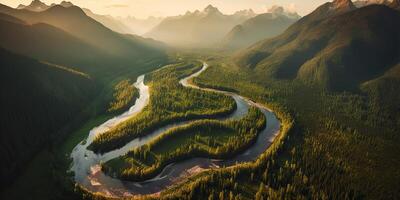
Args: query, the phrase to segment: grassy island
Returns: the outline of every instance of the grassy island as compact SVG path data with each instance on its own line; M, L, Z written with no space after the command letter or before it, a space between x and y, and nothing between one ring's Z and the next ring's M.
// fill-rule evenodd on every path
M154 72L146 76L146 83L150 88L150 101L143 111L134 117L107 132L98 135L89 147L93 152L102 153L119 148L135 138L145 135L165 125L175 122L197 119L204 119L217 118L231 114L236 108L236 104L233 98L218 93L202 91L197 89L187 88L178 83L180 79L196 72L201 69L203 63L197 62L186 62L168 66Z
M256 141L257 135L265 126L266 122L266 118L257 108L251 107L247 115L241 119L237 120L217 121L219 120L199 120L167 131L149 143L141 147L132 150L124 156L112 160L104 164L102 169L109 174L125 180L138 181L142 181L154 177L161 172L164 167L171 163L195 157L205 157L219 159L232 157L245 150Z

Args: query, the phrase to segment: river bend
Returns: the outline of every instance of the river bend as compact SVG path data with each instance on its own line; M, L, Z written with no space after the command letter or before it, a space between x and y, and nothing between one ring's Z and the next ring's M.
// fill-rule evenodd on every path
M145 136L133 140L120 149L115 150L102 154L96 154L86 148L93 142L97 134L103 133L134 116L141 111L148 105L150 96L148 87L144 83L144 75L139 76L134 86L139 90L140 95L133 106L126 112L107 121L99 126L92 129L89 133L87 139L76 146L71 153L72 163L71 169L74 173L76 182L91 192L99 192L107 196L120 197L124 197L157 193L177 182L182 180L187 177L208 169L232 166L238 163L254 161L271 145L280 130L280 122L272 111L265 107L235 93L199 87L191 84L189 80L200 75L208 66L205 62L201 70L181 80L180 83L184 86L209 91L217 92L232 96L237 104L237 109L230 115L218 120L238 119L246 115L250 105L255 106L260 109L267 119L267 124L264 130L258 135L257 140L251 147L244 152L230 159L224 160L217 160L205 158L194 158L168 165L162 171L157 177L141 182L134 182L124 181L105 175L101 170L100 164L108 161L114 158L125 155L129 151L136 147L142 146L166 131L174 127L184 125L195 120L191 120L170 124L160 128Z

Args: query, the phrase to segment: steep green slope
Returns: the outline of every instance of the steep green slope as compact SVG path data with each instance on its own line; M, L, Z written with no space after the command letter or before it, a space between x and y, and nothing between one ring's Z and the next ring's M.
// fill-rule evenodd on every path
M275 38L261 42L243 51L236 56L236 60L239 65L254 68L271 78L282 79L299 79L304 82L335 90L353 89L364 80L370 79L383 72L389 67L398 62L400 57L399 49L400 37L400 13L385 6L376 5L364 7L356 10L350 8L346 11L338 10L331 11L335 3L327 3L289 28L285 33Z
M400 127L400 90L400 64L397 64L382 75L377 78L367 81L361 84L361 91L374 98L370 100L371 109L374 109L378 113L380 113L385 116L380 120L376 122L384 125L387 123L393 123L388 127ZM383 120L385 119L394 119L392 120Z
M2 188L10 183L15 176L23 170L27 162L31 160L34 155L46 145L58 138L66 136L64 130L69 130L76 127L74 120L82 119L85 116L84 109L92 99L97 90L95 84L88 75L59 66L48 65L35 60L11 53L0 48L0 70L3 77L1 79L1 112L0 151L3 155L2 162L0 169Z

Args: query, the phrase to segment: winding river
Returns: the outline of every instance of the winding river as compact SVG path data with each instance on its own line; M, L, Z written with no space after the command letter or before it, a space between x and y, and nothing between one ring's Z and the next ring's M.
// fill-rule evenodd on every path
M267 123L266 127L258 136L257 140L254 145L244 152L228 160L217 160L205 158L194 158L171 164L164 168L160 174L156 177L143 182L132 182L124 181L105 175L101 170L100 164L108 161L114 158L125 155L129 151L136 147L142 146L169 129L192 122L188 121L178 123L174 123L158 129L147 135L133 140L120 149L114 150L104 154L96 154L86 148L93 142L93 140L96 136L125 121L137 114L148 104L150 95L148 86L144 85L144 75L138 77L134 86L139 89L140 95L133 106L129 110L122 114L107 121L99 126L92 129L89 133L87 139L76 146L71 153L72 163L71 171L75 174L75 181L82 186L92 192L99 192L107 196L120 197L126 197L138 195L153 194L157 193L170 186L192 175L211 168L216 168L232 166L238 163L253 161L263 153L271 144L280 131L280 123L272 111L265 107L235 93L199 87L191 84L189 80L199 75L207 69L208 65L205 62L201 70L179 81L183 86L195 88L203 90L222 93L233 97L237 105L237 109L229 117L220 118L220 120L234 119L238 119L246 115L250 105L258 107L267 118Z

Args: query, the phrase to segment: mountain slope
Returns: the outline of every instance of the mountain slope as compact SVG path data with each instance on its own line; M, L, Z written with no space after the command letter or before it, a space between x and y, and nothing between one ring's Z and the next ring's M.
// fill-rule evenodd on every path
M0 29L1 39L0 37L1 46L12 51L50 62L75 67L86 72L93 74L101 73L102 77L109 75L110 70L116 70L123 71L129 69L137 69L137 71L143 71L152 65L154 69L157 65L156 62L162 62L166 58L164 46L158 44L154 41L135 36L127 36L112 31L86 15L79 7L71 7L67 8L60 6L54 6L42 12L34 12L26 10L18 10L10 8L6 6L0 5L0 13L6 13L20 20L26 21L26 25L22 26L8 22L2 22L2 28Z
M235 59L239 65L254 68L261 71L271 78L284 79L298 79L304 82L317 85L335 90L352 89L364 80L368 80L381 73L398 61L400 57L399 51L400 31L400 13L386 6L374 5L361 8L355 10L354 6L343 1L336 1L325 4L309 15L303 18L289 28L286 32L275 38L263 41L239 53Z
M283 8L278 12L273 12L257 15L257 16L247 20L241 24L234 27L225 37L222 43L225 48L239 48L248 46L260 40L273 37L281 33L300 18L298 15L290 16L283 12Z
M29 25L19 20L19 23L15 23L18 19L0 13L0 46L14 52L50 62L74 67L75 68L95 75L98 71L105 70L112 60L117 60L105 52L99 50L95 47L59 29L46 24L39 24ZM9 20L4 20L4 18L8 18ZM14 22L10 20L11 18Z
M91 10L83 8L82 10L84 11L86 15L90 17L99 22L108 28L114 31L121 33L131 33L131 30L121 22L117 20L110 16L105 15L101 15L93 13ZM20 4L17 9L23 9L36 12L41 12L58 5L66 8L76 6L72 3L67 1L63 1L59 4L52 3L54 4L48 5L47 5L39 0L33 0L30 5L24 5Z
M59 130L67 125L75 119L79 119L83 116L81 112L94 96L96 89L94 82L85 74L62 67L45 64L29 58L14 54L0 48L0 71L2 76L1 81L1 111L0 134L0 151L3 156L3 164L0 168L0 173L2 178L0 184L4 186L10 183L13 178L37 152L55 138L61 137Z
M202 11L188 12L185 15L173 17L169 17L165 19L158 25L149 32L145 34L146 37L150 37L173 45L180 46L210 47L218 42L236 25L241 23L253 15L243 14L243 12L237 13L233 15L224 15L216 8L210 5Z
M87 9L83 9L83 10L87 16L88 16L99 22L108 28L116 32L121 33L127 34L128 33L132 33L132 31L130 28L120 21L116 19L111 16L105 15L101 15L93 13L91 10Z
M361 86L361 90L366 93L373 97L374 97L374 102L377 102L375 106L381 110L381 113L385 113L389 119L399 119L400 117L399 115L400 105L398 102L400 102L400 64L399 62L398 64L388 70L382 75L376 78L363 83ZM399 127L400 123L400 119L395 126Z
M131 40L126 40L122 35L112 31L93 19L87 16L80 8L75 6L69 7L65 7L58 5L52 7L42 12L34 12L26 10L18 10L2 5L0 8L0 12L13 16L32 24L39 23L45 23L61 29L75 36L80 39L109 53L120 56L141 57L147 57L150 55L156 55L155 50L141 43L137 43Z

